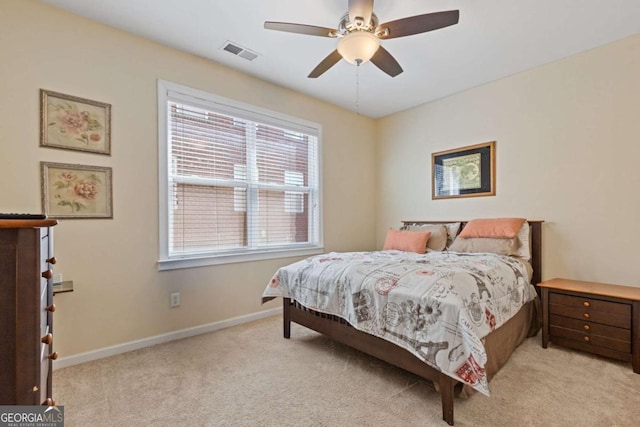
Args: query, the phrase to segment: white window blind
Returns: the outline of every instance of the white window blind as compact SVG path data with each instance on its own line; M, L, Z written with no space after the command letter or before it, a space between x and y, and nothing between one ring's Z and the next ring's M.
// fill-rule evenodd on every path
M166 181L165 186L167 198L166 220L161 221L166 227L166 237L161 239L161 260L210 257L237 261L239 255L252 255L251 259L256 259L256 254L290 256L290 250L320 248L319 129L304 122L255 109L203 93L194 94L192 89L167 88L159 84L159 92L166 95L165 105L166 125Z

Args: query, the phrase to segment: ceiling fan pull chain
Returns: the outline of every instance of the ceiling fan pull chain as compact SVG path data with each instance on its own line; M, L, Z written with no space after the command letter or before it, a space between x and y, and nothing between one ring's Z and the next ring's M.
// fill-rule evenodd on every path
M360 63L358 63L356 67L356 112L359 116L360 115L359 106L359 75Z

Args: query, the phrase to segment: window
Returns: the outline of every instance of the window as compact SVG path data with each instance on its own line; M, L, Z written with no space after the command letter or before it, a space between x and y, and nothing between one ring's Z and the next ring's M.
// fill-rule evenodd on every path
M160 206L160 269L167 269L318 253L322 252L319 175L320 125L232 101L204 92L163 81L158 81L159 96Z

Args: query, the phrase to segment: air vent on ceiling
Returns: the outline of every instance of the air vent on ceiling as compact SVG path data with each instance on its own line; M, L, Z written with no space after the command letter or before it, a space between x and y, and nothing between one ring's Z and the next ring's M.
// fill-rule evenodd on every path
M236 42L226 41L221 48L221 49L240 57L252 61L257 58L259 54L237 44Z

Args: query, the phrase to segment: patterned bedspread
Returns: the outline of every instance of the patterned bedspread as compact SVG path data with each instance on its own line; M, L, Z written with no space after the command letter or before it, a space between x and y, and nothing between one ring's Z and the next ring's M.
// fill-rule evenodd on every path
M485 395L490 395L484 368L487 358L482 338L516 314L519 309L536 296L526 266L517 259L493 254L467 254L451 252L433 252L423 255L397 251L331 253L312 257L278 269L263 293L263 301L280 296L294 299L306 307L343 318L357 329L382 338L408 350L420 359L457 380L466 383Z

